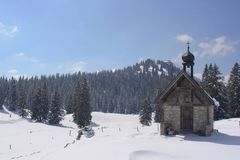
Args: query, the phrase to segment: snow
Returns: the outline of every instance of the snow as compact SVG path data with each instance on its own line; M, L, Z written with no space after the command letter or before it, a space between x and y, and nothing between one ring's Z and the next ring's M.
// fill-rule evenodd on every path
M220 105L218 101L214 98L211 99L214 101L214 105L217 107L221 106Z
M214 122L215 128L219 132L215 131L211 137L202 137L191 134L168 137L159 135L159 124L153 123L152 126L146 127L141 126L138 121L138 115L127 115L104 113L96 112L92 113L93 119L93 128L95 132L95 136L88 138L83 135L79 141L75 141L77 134L78 128L72 121L72 115L66 115L60 126L52 126L45 124L32 122L32 121L20 118L18 115L4 110L0 115L0 160L7 160L17 159L22 160L64 160L68 159L75 160L83 159L90 160L97 160L101 159L108 160L180 160L191 160L214 159L223 160L228 159L235 160L239 159L240 143L240 128L239 124L240 118L229 119Z
M163 71L166 76L168 76L168 70L164 68L162 68Z
M143 74L144 66L140 65L142 66L139 66L141 70L141 74L142 72Z
M152 73L153 71L153 67L151 65L148 69L148 71Z

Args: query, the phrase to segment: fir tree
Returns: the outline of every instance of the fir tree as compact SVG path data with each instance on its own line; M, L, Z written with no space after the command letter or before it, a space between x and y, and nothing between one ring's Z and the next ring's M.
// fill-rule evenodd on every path
M209 77L208 66L206 63L202 76L202 83L201 83L203 87L203 89L204 87L206 91L209 85ZM212 65L211 66L212 68Z
M3 78L0 78L0 110L4 109L2 107L4 103L7 96L8 85L7 84L7 79Z
M9 110L12 111L16 111L17 107L17 90L16 83L17 83L15 79L13 77L10 84L9 97Z
M6 97L4 94L4 91L1 85L0 88L0 110L4 109L3 108L2 105L3 107L4 101Z
M240 67L238 63L235 63L230 74L230 79L229 77L227 88L228 92L228 96L230 109L230 113L231 117L240 117Z
M90 102L89 91L87 83L86 78L84 77L81 83L77 83L76 90L75 88L74 101L74 111L73 115L74 121L78 126L80 128L84 127L88 125L90 125L91 119L91 111Z
M215 112L216 119L229 118L229 108L227 94L227 89L223 82L223 76L221 76L221 72L219 70L218 66L215 64L214 63L213 70L213 77L215 77L217 78L214 78L215 82L214 84L213 82L213 89L215 86L216 92L214 96L213 96L218 102L219 100L220 107L218 108L215 107L216 114Z
M72 93L68 98L66 106L66 110L67 114L72 114L73 112L73 107L74 103L73 102L73 98Z
M214 116L215 120L221 119L224 118L229 117L228 110L228 101L226 93L226 88L223 82L223 77L222 77L220 72L218 66L214 64L215 65L210 64L209 67L205 67L202 79L202 85L205 90L210 94L210 96L214 98L219 102L220 106L214 108Z
M110 102L108 106L108 111L109 113L113 113L114 111L114 105L112 100L110 100Z
M49 104L48 95L47 86L45 82L44 84L41 91L41 101L40 105L41 103L40 113L42 117L42 120L46 121L47 119L49 108Z
M152 116L152 110L149 102L149 98L145 98L141 104L140 105L140 114L139 112L140 123L143 125L149 126L151 124Z
M47 120L48 116L49 107L47 90L46 84L45 82L42 88L39 87L36 92L34 96L34 98L32 104L31 110L32 114L31 118L37 121L38 122L43 122Z
M37 121L38 122L42 122L42 116L40 112L41 108L41 89L39 88L37 88L37 90L33 98L33 100L31 110L31 114L32 112L31 117L32 119Z
M28 115L26 109L27 105L26 104L26 95L23 88L22 84L21 83L18 87L18 104L20 115L20 116L25 117Z
M161 119L160 120L161 116L160 118L161 112L160 104L156 104L155 107L155 113L154 120L156 123L160 123Z
M50 108L49 114L48 116L48 120L49 124L59 124L59 123L63 118L63 111L60 100L60 96L58 92L56 90L53 96Z

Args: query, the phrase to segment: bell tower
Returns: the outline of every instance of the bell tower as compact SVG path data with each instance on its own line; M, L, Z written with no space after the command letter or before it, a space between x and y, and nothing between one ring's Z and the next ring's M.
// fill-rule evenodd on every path
M187 43L187 52L182 55L182 59L183 63L182 61L183 66L183 70L186 72L187 69L190 68L190 72L192 79L193 77L193 69L195 57L194 56L190 51L190 46L189 48L190 43L188 41Z

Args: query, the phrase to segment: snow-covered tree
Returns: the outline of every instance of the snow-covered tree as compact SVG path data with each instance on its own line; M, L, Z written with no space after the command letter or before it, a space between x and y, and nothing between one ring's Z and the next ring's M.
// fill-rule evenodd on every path
M230 113L231 117L240 117L240 67L238 63L235 63L230 74L230 79L229 77L227 88L228 92L228 96L230 109Z
M52 99L50 107L49 115L48 116L48 120L49 124L59 124L59 123L63 118L63 114L64 114L60 100L60 96L58 92L56 90L55 92Z
M202 85L205 90L209 90L208 89L210 83L209 80L210 80L209 76L209 72L208 69L209 71L208 66L206 63L202 76ZM212 69L212 65L211 63L211 67Z
M49 110L49 101L48 94L47 85L45 82L41 90L41 104L40 113L42 117L42 120L46 121L47 119L48 114Z
M81 83L82 84L78 83L77 84L74 95L74 111L73 115L74 121L78 126L80 128L84 127L90 124L92 116L91 115L90 99L89 90L87 83L85 76L81 82Z
M79 80L86 76L88 80L90 99L90 105L94 111L100 111L133 114L139 113L139 105L141 97L145 97L147 96L152 97L151 102L158 91L162 91L176 75L180 70L170 62L155 61L148 59L127 67L126 68L113 71L102 71L95 73L82 73L80 72L72 74L58 74L46 76L37 76L19 80L15 80L16 85L16 89L18 92L18 87L22 82L24 85L24 91L26 95L26 99L27 109L31 110L35 94L37 88L43 88L43 84L46 83L48 101L51 100L50 96L54 93L55 89L58 88L62 104L64 106L68 113L72 113L71 102L73 102L70 97L74 95L75 87ZM5 84L3 84L3 91L0 87L0 97L0 104L4 103L4 105L10 108L19 109L17 105L13 105L12 97L16 97L15 95L11 96L12 90L14 90L14 84L11 79L2 78Z
M143 125L149 126L151 124L152 118L152 109L150 105L149 98L145 98L140 105L140 110L139 115L140 123Z
M0 110L4 109L2 107L4 103L8 93L8 83L7 79L1 77L0 80Z
M17 88L16 84L17 86L16 82L17 83L15 79L13 77L11 80L9 92L9 110L11 111L15 111L17 108Z
M27 106L26 101L26 95L24 90L23 85L21 82L18 86L18 105L20 116L25 117L28 115L28 114L26 110Z
M156 123L160 123L161 119L160 120L161 116L161 111L160 104L156 104L155 107L155 113L154 120Z
M74 106L73 102L73 98L72 94L70 94L66 103L66 108L65 106L67 114L72 114L73 112L73 104Z
M217 119L215 120L224 118L229 117L228 110L229 110L228 103L227 94L226 88L223 82L223 77L222 77L218 67L215 63L214 65L210 64L209 67L206 64L203 74L202 81L202 85L205 90L210 94L210 96L214 98L219 102L220 106L214 108L214 118Z
M42 88L39 87L36 92L34 96L34 98L32 104L31 111L32 113L31 118L39 122L43 122L47 120L49 109L48 96L47 91L47 87L45 83L44 84Z
M41 89L39 88L37 88L37 90L33 98L33 100L31 108L31 117L32 119L37 121L38 122L42 122L42 117L40 109L41 111Z

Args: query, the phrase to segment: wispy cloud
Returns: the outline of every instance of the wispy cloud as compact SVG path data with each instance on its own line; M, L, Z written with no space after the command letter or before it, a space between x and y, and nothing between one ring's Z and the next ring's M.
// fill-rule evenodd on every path
M200 80L202 80L202 73L195 73L194 76L198 78Z
M19 31L18 26L15 25L15 27L14 25L10 31L10 34L13 34Z
M8 77L12 77L16 79L18 79L20 76L25 77L29 77L27 75L19 72L20 71L16 69L12 69L8 71L7 70L7 75Z
M195 51L191 51L195 56L196 57L203 58L210 55L213 56L225 56L225 55L233 53L235 51L235 47L238 42L227 39L226 36L222 36L212 39L206 40L208 41L203 41L199 43L190 36L186 34L182 34L184 35L180 35L176 36L176 39L181 42L193 41L193 40L198 44ZM178 54L171 61L177 64L180 64L181 60L181 55L185 52L182 52Z
M14 57L16 60L21 61L22 61L30 63L35 66L39 68L45 68L46 66L46 64L39 61L37 58L28 56L24 53L22 52L21 52L14 54L13 58Z
M2 35L12 37L18 32L19 32L18 26L17 25L11 26L7 26L1 22L0 23L0 35Z
M176 57L175 57L170 60L178 66L180 66L182 61L182 58L181 58L183 54L183 52L181 52L177 54Z
M76 73L80 71L84 71L84 69L87 63L82 61L77 62L69 63L58 65L58 69L64 72Z
M230 40L226 40L228 39L224 36L223 36L204 42L199 43L198 47L201 49L199 51L200 57L204 57L208 55L220 56L224 56L231 53L235 51L235 47L234 47L236 43Z
M6 73L13 75L15 75L19 73L20 72L16 69L12 69L10 70Z
M190 42L194 41L194 38L191 36L187 34L183 34L179 35L175 37L176 39L177 40L181 42L187 43L185 42Z
M22 52L18 52L20 53L16 53L15 56L18 57L23 57L24 55L24 53Z
M229 73L228 75L225 75L223 81L226 85L227 84L230 77Z
M144 59L143 57L140 57L138 61L139 64L141 62L145 60Z

